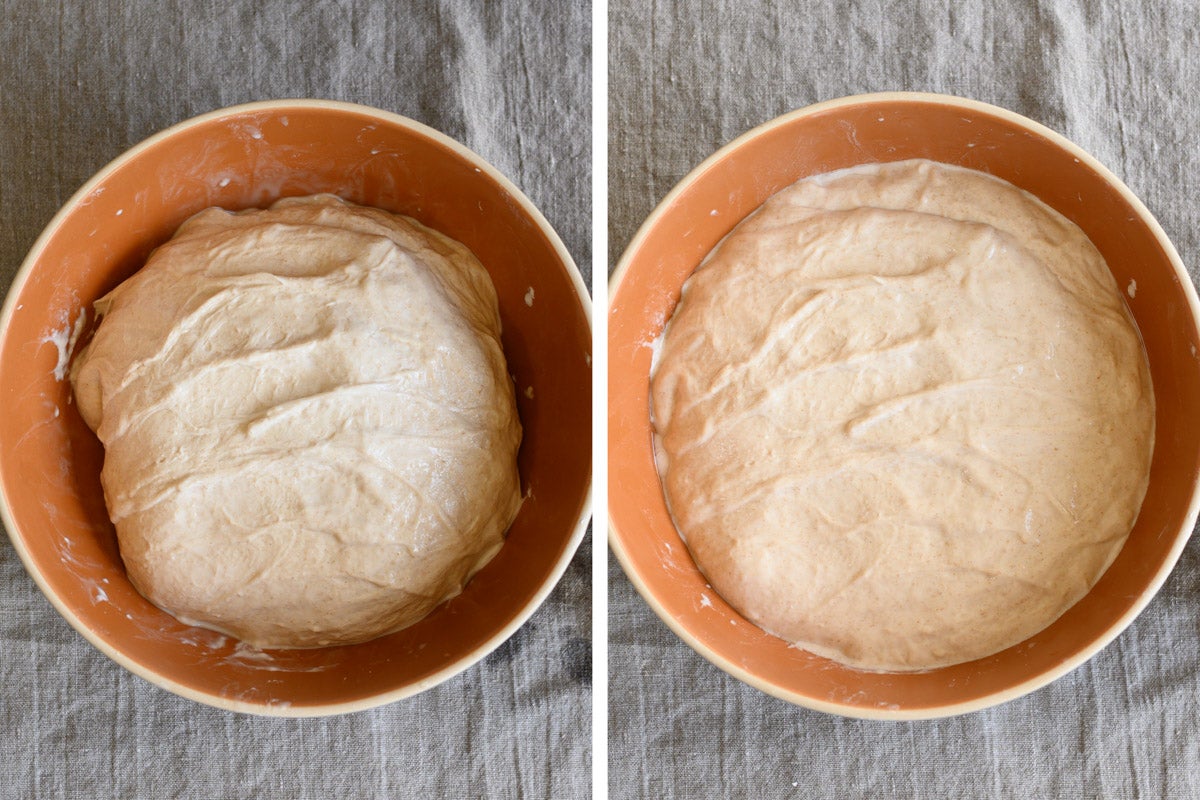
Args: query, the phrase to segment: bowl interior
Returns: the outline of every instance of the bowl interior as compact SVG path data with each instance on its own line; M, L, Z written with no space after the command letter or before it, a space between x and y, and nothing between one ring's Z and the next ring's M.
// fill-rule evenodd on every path
M226 707L287 714L343 709L418 691L480 658L504 628L531 611L578 543L590 485L590 325L571 259L516 195L478 158L402 118L344 104L278 103L235 109L195 121L156 138L111 165L71 201L39 242L10 296L11 317L0 342L0 472L14 539L29 568L68 619L121 662L175 691ZM227 637L181 624L143 599L126 579L98 480L103 448L78 415L60 365L60 345L90 304L139 268L152 248L164 242L187 217L211 205L235 209L267 205L280 197L330 191L352 201L406 214L468 245L487 268L498 290L506 354L525 431L518 463L527 499L499 554L458 596L409 629L361 645L298 651L254 651Z
M718 665L765 690L802 704L857 716L932 716L982 707L1036 688L1106 643L1153 594L1173 564L1195 520L1195 494L1200 456L1200 419L1192 411L1200 401L1200 371L1194 290L1156 229L1125 194L1071 150L999 109L952 99L893 95L858 98L786 117L737 142L686 181L662 205L626 253L612 293L609 342L609 493L613 546L636 585L677 632ZM1121 553L1092 591L1045 631L992 657L917 674L869 673L850 669L790 646L746 621L707 586L669 518L652 458L648 387L652 343L671 315L685 280L724 235L772 194L803 177L853 165L922 157L989 172L1031 192L1080 226L1105 257L1144 337L1156 395L1157 432L1149 489L1134 530Z

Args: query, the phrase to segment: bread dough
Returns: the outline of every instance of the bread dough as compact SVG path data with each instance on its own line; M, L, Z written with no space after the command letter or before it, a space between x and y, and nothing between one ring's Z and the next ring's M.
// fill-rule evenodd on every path
M137 274L95 304L103 320L71 373L79 410L106 447L102 483L129 577L143 595L184 622L223 631L258 647L310 647L363 641L414 623L461 588L498 550L521 502L516 460L521 432L502 348L496 295L487 273L466 247L409 219L323 195L279 201L269 209L233 213L211 208L189 219Z
M854 168L805 179L775 195L722 242L689 280L663 338L651 377L656 456L673 518L702 572L728 603L766 630L830 659L867 670L920 670L978 659L1018 643L1050 625L1093 586L1125 543L1146 491L1155 424L1152 388L1142 343L1102 257L1080 229L1028 193L982 173L924 160Z

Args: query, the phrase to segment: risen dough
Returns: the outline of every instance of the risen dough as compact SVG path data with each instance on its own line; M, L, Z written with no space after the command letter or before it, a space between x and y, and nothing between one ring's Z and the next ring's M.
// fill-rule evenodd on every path
M917 670L972 660L1014 645L1051 624L1098 580L1129 535L1147 486L1154 427L1152 391L1143 347L1102 258L1080 229L1030 195L982 173L926 162L901 162L810 177L779 193L732 232L690 279L662 341L651 383L657 457L672 515L701 569L721 596L763 628L814 652L854 666L879 670Z
M266 211L207 210L189 219L140 271L96 304L103 319L91 344L78 358L72 376L79 410L106 447L102 481L129 578L148 599L184 621L229 633L260 647L305 647L361 641L412 624L459 590L497 551L521 501L515 457L521 433L503 353L495 291L486 272L465 247L411 220L325 196L281 200Z

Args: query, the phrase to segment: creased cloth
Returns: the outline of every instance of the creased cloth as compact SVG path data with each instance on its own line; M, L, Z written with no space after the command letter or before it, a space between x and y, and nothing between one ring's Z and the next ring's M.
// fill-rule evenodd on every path
M546 0L494 3L448 0L427 3L349 2L81 0L47 3L0 0L0 285L6 290L30 246L60 206L99 168L145 137L199 113L252 100L309 96L358 102L406 115L440 130L481 154L528 194L556 228L590 284L590 139L590 9ZM26 573L5 537L0 543L0 798L489 798L585 798L590 796L590 538L551 597L514 638L481 663L433 690L377 710L327 719L285 720L238 715L186 701L136 678L93 648L55 612Z
M655 2L615 1L610 14L610 258L613 265L647 214L690 169L740 133L790 110L845 95L890 90L946 92L996 104L1030 117L1068 136L1121 177L1155 214L1195 277L1200 249L1200 107L1195 100L1200 80L1200 15L1190 2L1137 3L1021 0L889 3L870 0ZM1127 632L1086 665L1030 696L987 711L936 722L888 723L847 720L791 706L730 678L688 648L659 621L610 559L610 797L626 798L1135 798L1200 798L1200 645L1198 641L1200 541L1193 540L1158 596Z

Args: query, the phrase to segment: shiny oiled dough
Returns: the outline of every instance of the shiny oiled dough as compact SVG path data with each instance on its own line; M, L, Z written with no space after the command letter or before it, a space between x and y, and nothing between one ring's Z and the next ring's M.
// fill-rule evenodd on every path
M96 304L103 317L92 342L76 361L72 376L79 410L106 447L102 481L128 575L145 597L183 621L229 633L259 647L306 647L362 641L414 623L452 595L497 552L521 502L516 458L521 432L501 344L496 294L486 272L466 247L408 219L323 196L281 200L268 210L235 213L212 208L193 217L132 277Z
M1051 624L1095 584L1128 537L1146 491L1154 434L1153 396L1144 350L1109 270L1082 230L1030 195L992 176L925 160L861 167L809 178L781 191L729 235L691 277L660 344L651 380L656 454L672 516L706 578L730 604L769 632L845 664L869 670L920 670L973 660L1017 644Z

